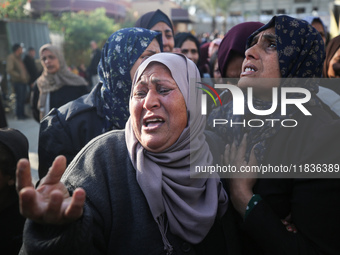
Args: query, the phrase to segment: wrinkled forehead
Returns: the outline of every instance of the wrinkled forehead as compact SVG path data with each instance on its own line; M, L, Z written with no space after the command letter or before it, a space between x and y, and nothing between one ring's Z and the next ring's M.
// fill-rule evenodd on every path
M158 53L148 58L144 61L142 63L138 68L135 75L133 83L134 84L139 80L141 75L143 74L144 70L152 64L158 64L162 65L168 69L171 75L178 85L178 79L179 81L180 77L187 76L187 69L185 60L183 57L176 54L170 53Z
M189 87L189 77L190 77L187 60L185 56L179 54L169 53L158 53L146 59L139 67L136 72L135 76L133 80L133 86L138 82L145 69L152 63L156 63L161 64L166 67L169 71L172 77L181 91L185 98L188 93Z
M250 42L250 45L252 45L257 42L260 38L260 37L269 40L275 40L276 42L277 38L275 33L275 29L274 27L270 27L260 32L252 38L252 42Z
M251 45L255 37L257 37L260 32L261 34L261 32L270 28L276 27L275 26L275 19L273 18L272 20L265 25L261 27L257 30L255 31L248 37L246 46L247 50ZM272 31L275 32L276 35L276 30Z
M140 75L138 79L136 79L136 84L141 81L148 81L151 75L154 74L154 70L159 70L157 71L163 70L169 75L173 78L169 68L162 63L156 61L152 61L154 62L151 62L146 66L144 70ZM153 77L156 78L158 81L160 77ZM154 83L154 80L153 81Z
M259 29L248 38L247 44L247 48L250 47L254 37L259 33L271 27L275 27L276 47L278 54L280 68L282 77L314 77L319 75L324 57L324 50L323 41L320 35L315 28L312 27L307 21L294 18L286 15L274 16L265 26L264 26Z

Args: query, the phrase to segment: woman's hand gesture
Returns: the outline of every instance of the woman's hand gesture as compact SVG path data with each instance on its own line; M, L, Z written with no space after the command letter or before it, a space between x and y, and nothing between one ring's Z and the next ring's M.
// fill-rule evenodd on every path
M66 158L63 156L58 156L54 161L46 176L41 180L39 186L35 189L31 179L30 164L27 159L21 159L17 165L17 170L16 187L19 195L20 211L23 216L39 223L48 224L62 224L69 223L78 219L82 216L85 199L85 191L81 188L77 188L73 193L72 197L70 197L68 190L60 180L66 168Z
M236 172L231 174L229 181L229 184L231 199L236 210L243 216L244 216L248 203L253 195L253 186L255 185L257 178L257 173L247 172L242 172L242 166L244 170L245 168L257 165L257 162L253 148L251 152L250 157L248 163L245 159L247 144L246 140L247 134L245 134L240 144L237 149L235 142L232 145L230 149L230 144L226 146L224 154L224 164L227 165L229 164L236 167Z

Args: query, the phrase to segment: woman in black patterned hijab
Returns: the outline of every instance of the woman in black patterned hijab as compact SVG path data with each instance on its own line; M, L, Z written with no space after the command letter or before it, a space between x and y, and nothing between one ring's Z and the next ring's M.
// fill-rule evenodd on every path
M318 79L321 75L324 56L324 43L318 32L305 21L284 15L274 17L271 21L248 38L248 47L242 67L242 71L238 85L240 89L247 90L251 87L253 100L244 103L244 115L233 115L233 102L216 111L209 119L210 124L214 119L227 119L228 123L212 129L224 138L227 144L224 164L230 164L239 171L246 169L256 171L242 178L230 178L229 187L231 203L228 210L231 216L233 209L237 212L235 220L240 227L241 248L236 246L236 254L338 254L340 249L338 238L340 234L340 222L340 178L339 170L340 162L340 120L335 120L324 110L315 94L318 90ZM281 98L280 89L294 90L285 96L290 100L303 100L304 94L295 92L299 88L311 96L298 107ZM270 110L275 101L271 91L277 89L277 108L274 107L272 113L261 116L256 110ZM281 113L281 101L286 105L286 114ZM304 113L301 109L307 110L311 115ZM272 174L262 174L266 171ZM231 127L232 120L235 124ZM290 224L295 224L295 229ZM250 152L254 147L254 153Z
M243 67L240 81L238 85L245 93L246 98L247 87L252 87L254 96L253 103L254 107L259 110L266 110L272 108L272 87L301 87L307 89L311 94L311 99L307 104L312 106L316 105L320 106L320 102L315 95L318 91L318 86L316 78L321 76L323 63L325 55L323 40L317 31L305 21L283 15L281 16L276 16L268 23L256 31L248 38L247 45L246 58L243 63ZM228 104L212 112L209 118L208 125L213 126L213 119L227 119L236 122L248 121L251 119L261 119L264 125L255 129L249 125L245 127L241 125L233 127L222 125L218 126L213 130L226 139L227 143L231 143L235 140L240 143L244 133L249 133L248 138L247 157L249 156L251 148L255 145L255 154L259 163L261 163L265 155L267 144L270 138L278 132L282 127L277 121L275 125L271 122L265 121L265 119L273 119L278 120L291 119L297 113L301 111L293 105L287 105L287 115L281 115L280 98L279 93L278 106L274 112L269 115L261 116L256 116L250 111L246 99L244 104L245 111L245 115L233 115L233 104ZM264 61L264 57L259 57L253 54L253 47L260 41L260 37L265 39L265 50L273 56L272 62ZM287 96L291 99L296 98L300 98L302 94L292 93ZM270 69L276 64L276 70L269 69L261 70L262 66L266 68L266 63ZM300 81L296 85L296 81L290 78L307 78ZM272 33L265 32L265 37L259 35L271 28ZM259 82L255 83L254 77ZM281 83L275 85L275 82ZM268 83L267 87L263 86Z

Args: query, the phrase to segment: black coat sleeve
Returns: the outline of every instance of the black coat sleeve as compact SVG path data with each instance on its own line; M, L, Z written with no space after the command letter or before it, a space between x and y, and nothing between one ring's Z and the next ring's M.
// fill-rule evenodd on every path
M38 83L34 83L33 89L32 89L30 102L32 111L33 118L38 122L40 122L40 110L38 109L39 91L37 84Z
M74 147L73 140L68 131L67 132L68 127L64 123L63 119L60 118L58 109L52 109L49 114L45 116L42 120L40 125L39 138L38 152L39 158L39 164L38 171L40 179L46 175L54 160L56 156L60 155L64 155L67 160L68 165L72 160L78 151Z

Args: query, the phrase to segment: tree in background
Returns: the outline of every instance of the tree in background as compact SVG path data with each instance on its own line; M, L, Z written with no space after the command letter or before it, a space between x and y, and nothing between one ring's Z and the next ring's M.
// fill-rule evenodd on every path
M0 0L0 19L6 18L11 19L20 19L29 18L29 15L26 9L27 0Z
M40 20L48 23L50 31L63 35L64 39L64 53L65 59L68 65L73 65L78 66L81 64L87 65L90 61L91 50L90 45L90 40L95 40L100 48L102 47L111 34L121 28L120 24L115 23L114 19L107 17L106 14L105 8L99 8L90 12L81 11L77 13L65 12L57 16L50 13L46 13L40 17ZM31 14L27 7L28 0L0 0L0 19L7 19L24 20L31 19Z
M134 27L135 24L138 18L135 17L133 13L133 10L129 9L127 9L125 15L124 21L121 24L121 28L125 28Z
M115 20L108 18L105 14L105 8L99 8L91 12L87 12L81 11L77 13L70 13L72 12L62 13L59 18L58 18L48 13L42 16L40 20L47 22L51 31L63 34L64 38L64 52L65 58L68 64L77 66L83 63L83 64L87 65L90 61L91 49L89 44L91 40L95 40L100 48L104 45L109 36L120 28L120 24L115 24Z

